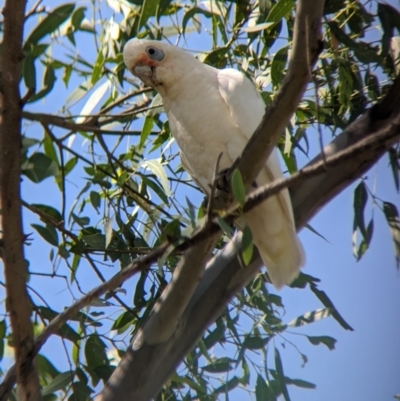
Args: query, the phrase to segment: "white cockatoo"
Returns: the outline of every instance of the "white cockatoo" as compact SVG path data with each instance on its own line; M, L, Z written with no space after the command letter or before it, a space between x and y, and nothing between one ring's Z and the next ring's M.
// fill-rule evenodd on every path
M161 94L164 109L167 115L171 131L180 149L182 164L195 181L209 195L217 159L221 153L220 169L229 168L242 151L263 117L265 110L264 102L250 80L241 73L233 69L219 70L204 64L183 50L172 45L160 41L131 39L125 46L123 52L124 61L129 71ZM270 198L240 219L238 226L242 227L246 224L250 227L254 242L258 249L274 286L278 288L290 283L298 276L300 267L304 264L304 253L295 231L293 213L287 189ZM255 181L259 187L283 176L276 151L274 151Z

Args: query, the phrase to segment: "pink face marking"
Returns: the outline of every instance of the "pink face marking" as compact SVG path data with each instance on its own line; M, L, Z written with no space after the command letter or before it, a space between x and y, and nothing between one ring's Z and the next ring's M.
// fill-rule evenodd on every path
M159 62L155 60L151 60L146 53L143 53L139 55L138 59L138 63L140 63L143 65L145 65L151 67L157 67L159 64Z

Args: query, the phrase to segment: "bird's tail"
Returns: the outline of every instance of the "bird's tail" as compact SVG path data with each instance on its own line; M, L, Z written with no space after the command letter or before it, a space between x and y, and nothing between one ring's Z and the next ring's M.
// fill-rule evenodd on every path
M305 259L304 251L295 231L293 223L290 218L286 213L282 213L280 201L277 196L269 198L266 202L247 214L243 220L251 229L254 243L257 247L267 270L272 283L278 289L285 285L290 285L300 272L300 267L304 265Z

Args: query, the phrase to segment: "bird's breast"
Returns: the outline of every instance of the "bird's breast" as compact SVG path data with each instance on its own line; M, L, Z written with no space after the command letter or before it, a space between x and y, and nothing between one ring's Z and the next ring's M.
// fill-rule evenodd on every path
M172 133L181 151L184 155L185 161L190 172L202 186L205 190L211 184L216 163L220 153L222 153L219 169L228 168L233 162L228 154L228 147L231 140L238 136L237 128L230 114L230 110L220 95L218 89L209 86L201 88L202 97L196 96L196 90L176 98L174 102L169 103L164 100L164 104Z

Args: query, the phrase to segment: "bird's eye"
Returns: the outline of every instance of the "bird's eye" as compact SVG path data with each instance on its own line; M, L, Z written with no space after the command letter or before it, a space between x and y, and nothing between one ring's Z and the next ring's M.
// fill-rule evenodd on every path
M161 50L154 47L147 47L146 50L147 53L150 58L154 60L161 61L164 57L164 52Z

